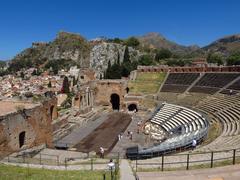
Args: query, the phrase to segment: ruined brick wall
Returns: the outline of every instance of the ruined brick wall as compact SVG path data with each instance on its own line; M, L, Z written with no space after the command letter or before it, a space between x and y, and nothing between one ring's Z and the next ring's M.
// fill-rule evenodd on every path
M97 82L96 81L95 96L95 101L96 105L107 105L111 106L111 102L110 102L112 93L113 94L115 94L119 95L120 101L120 108L123 108L124 104L124 97L126 93L127 82L123 80L101 80Z
M57 105L57 98L53 98L50 100L46 101L38 106L31 109L22 109L10 114L5 115L0 117L0 155L10 151L13 152L33 147L38 145L45 144L50 147L52 147L52 128L51 123L53 119L57 117L57 113L56 109ZM20 148L19 140L19 136L21 132L25 132L25 136L24 145Z

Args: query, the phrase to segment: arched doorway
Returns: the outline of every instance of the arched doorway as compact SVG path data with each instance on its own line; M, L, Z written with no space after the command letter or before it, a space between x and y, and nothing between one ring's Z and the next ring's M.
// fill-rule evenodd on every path
M120 104L120 99L119 95L114 93L114 94L111 95L111 100L110 101L112 105L112 109L115 110L119 110Z
M136 104L130 104L129 106L128 104L128 109L129 111L133 111L136 110L136 113L138 111L137 106Z
M24 145L25 141L25 136L26 132L24 131L20 133L19 136L19 148L20 148Z

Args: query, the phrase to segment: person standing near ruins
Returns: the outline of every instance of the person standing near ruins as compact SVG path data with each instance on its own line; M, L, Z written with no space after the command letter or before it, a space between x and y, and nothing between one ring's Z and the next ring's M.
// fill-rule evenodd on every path
M196 139L193 139L192 144L192 150L194 150L196 148L197 144L197 143Z
M102 147L100 147L100 157L103 158L104 158L104 148Z
M133 138L133 132L131 130L130 135L130 140L134 139Z

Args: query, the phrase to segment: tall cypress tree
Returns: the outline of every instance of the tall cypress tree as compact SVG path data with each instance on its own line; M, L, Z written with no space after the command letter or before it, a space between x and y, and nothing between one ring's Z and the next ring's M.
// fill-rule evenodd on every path
M123 62L121 66L121 76L125 77L129 77L128 76L132 70L132 65L130 59L128 47L127 45L124 53L124 55Z
M120 65L120 55L118 50L117 59L117 64Z
M129 63L130 61L130 59L128 47L127 45L125 49L124 56L123 63Z
M111 63L109 59L107 68L106 73L106 79L110 79L111 75L111 66L112 68Z
M70 92L69 87L69 82L67 77L65 76L63 81L62 88L62 93L69 93Z

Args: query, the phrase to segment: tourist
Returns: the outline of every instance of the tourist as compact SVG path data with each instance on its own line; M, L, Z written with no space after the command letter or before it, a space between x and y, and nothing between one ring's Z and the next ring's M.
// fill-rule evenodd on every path
M111 171L115 169L115 164L111 158L109 162L107 165L109 170L111 170Z
M196 139L193 139L192 144L192 150L194 150L196 148L197 144L197 143Z
M130 135L130 140L134 139L133 138L133 132L131 130Z
M122 140L121 139L121 134L118 134L118 141Z
M120 137L122 140L123 136L123 132L120 133Z
M104 148L102 147L100 147L100 157L103 158L104 158Z
M127 137L130 137L130 131L127 132Z

